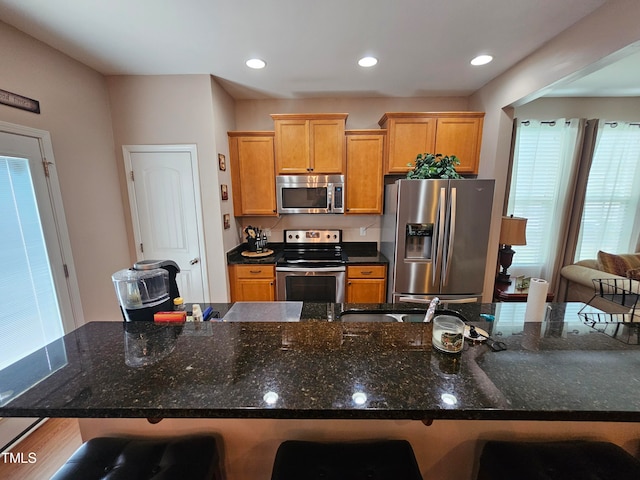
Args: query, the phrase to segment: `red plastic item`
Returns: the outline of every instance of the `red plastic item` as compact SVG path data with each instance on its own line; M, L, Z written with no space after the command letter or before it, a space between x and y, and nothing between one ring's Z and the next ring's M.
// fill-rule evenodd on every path
M185 311L169 311L167 312L158 312L154 314L154 322L162 323L167 322L185 322L187 316Z

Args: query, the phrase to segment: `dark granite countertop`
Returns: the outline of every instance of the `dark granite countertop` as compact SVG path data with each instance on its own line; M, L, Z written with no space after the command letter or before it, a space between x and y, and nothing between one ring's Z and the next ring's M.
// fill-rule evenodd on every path
M244 243L237 246L227 253L227 265L244 264L275 264L282 254L283 243L269 243L267 247L275 253L264 257L254 258L246 257L242 255L242 252L248 249L248 243Z
M524 323L525 303L449 305L469 321L507 344L506 351L493 352L486 344L466 344L462 355L443 354L431 348L432 323L344 323L338 320L340 312L357 309L388 309L390 304L303 304L299 322L281 322L266 317L263 322L214 321L162 327L151 323L92 322L0 372L0 417L150 417L405 419L503 419L614 421L640 421L640 347L615 339L584 324L576 314L583 304L550 304L548 319L540 323ZM223 317L232 304L213 304ZM417 310L409 304L394 309ZM142 357L149 364L136 367Z
M344 242L343 247L348 259L348 264L388 264L388 259L378 251L376 242ZM268 256L257 258L246 257L242 255L242 251L246 250L248 246L246 243L240 244L227 253L227 265L246 264L275 264L281 256L283 247L283 243L274 242L267 245L274 253Z

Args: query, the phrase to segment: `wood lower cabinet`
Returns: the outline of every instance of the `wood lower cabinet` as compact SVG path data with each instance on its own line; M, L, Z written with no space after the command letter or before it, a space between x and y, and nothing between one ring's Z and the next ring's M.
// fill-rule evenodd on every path
M230 167L234 213L235 216L277 216L276 197L274 147L274 132L228 132L230 153Z
M228 265L231 291L231 302L244 301L275 301L276 297L276 290L275 265Z
M387 269L386 265L356 265L352 266L347 266L347 284L346 301L349 303L385 303L386 299L386 273Z
M275 148L276 170L278 174L343 174L345 167L345 127L347 114L273 114L275 133Z
M382 130L348 130L346 134L347 164L346 175L346 191L345 214L382 214L383 196L383 160L386 132Z
M443 155L455 155L462 162L455 168L459 174L477 174L478 169L484 113L480 112L393 112L384 114L378 123L382 128L386 128L388 133L388 140L385 155L385 174L404 174L412 169L417 155L421 153L439 153Z

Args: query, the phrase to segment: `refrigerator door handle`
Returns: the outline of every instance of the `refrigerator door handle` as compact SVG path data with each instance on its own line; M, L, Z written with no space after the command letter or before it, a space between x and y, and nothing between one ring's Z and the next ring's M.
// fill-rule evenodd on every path
M401 296L397 298L397 303L414 303L429 304L433 299L436 295L412 296L407 295L405 296ZM463 304L470 303L479 303L479 297L461 297L459 298L451 298L449 299L445 298L441 300L441 303ZM436 312L437 315L437 309Z
M449 208L449 233L448 237L446 257L443 263L443 286L447 286L450 270L449 266L451 262L453 253L453 245L455 236L456 226L457 198L457 191L456 187L452 187L451 192Z
M436 237L434 242L436 250L435 255L432 254L433 259L432 266L432 284L436 285L437 278L441 275L443 247L444 243L445 214L446 202L446 189L441 187L439 197L436 221Z

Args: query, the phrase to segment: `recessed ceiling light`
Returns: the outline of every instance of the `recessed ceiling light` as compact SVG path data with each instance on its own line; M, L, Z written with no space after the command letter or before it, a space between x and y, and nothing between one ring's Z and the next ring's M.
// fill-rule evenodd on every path
M254 69L260 69L265 67L266 66L266 62L262 60L257 58L252 58L254 59L250 59L245 62L248 67Z
M362 58L358 60L358 64L362 67L371 67L377 64L378 63L378 59L374 57L368 56Z
M493 60L493 57L490 55L480 55L472 59L470 63L475 66L478 66L487 64Z

